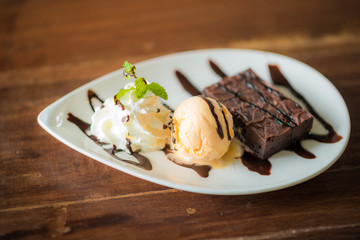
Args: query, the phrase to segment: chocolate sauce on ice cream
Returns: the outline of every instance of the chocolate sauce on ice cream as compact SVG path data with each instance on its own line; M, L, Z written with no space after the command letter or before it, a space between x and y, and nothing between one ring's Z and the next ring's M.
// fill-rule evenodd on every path
M224 135L221 124L219 121L219 119L214 109L215 107L211 101L209 101L206 97L202 97L201 95L201 97L208 105L210 109L210 111L215 120L217 127L216 129L221 140L222 139L224 138ZM225 116L224 119L225 120L226 120ZM227 128L228 130L228 127Z
M233 126L233 121L232 116L225 106L213 99L202 96L193 96L183 101L176 109L173 116L172 127L172 149L168 149L165 153L167 158L177 164L195 170L201 177L207 177L211 168L222 168L237 157L241 155L241 152L231 146L234 135ZM233 148L233 151L228 150Z

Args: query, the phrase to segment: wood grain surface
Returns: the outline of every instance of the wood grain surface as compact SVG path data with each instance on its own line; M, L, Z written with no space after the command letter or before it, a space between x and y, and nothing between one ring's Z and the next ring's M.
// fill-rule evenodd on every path
M264 0L226 1L159 1L136 0L132 1L80 1L6 0L0 2L0 149L0 239L252 239L360 239L360 111L360 1L330 1L325 0L311 1ZM347 148L335 165L314 179L290 188L268 193L243 196L216 196L196 194L168 188L139 179L106 166L75 151L61 143L44 131L35 120L42 109L70 91L100 76L119 68L124 60L135 62L179 51L207 48L247 48L271 51L290 56L306 63L318 70L332 82L343 96L350 112L352 126L351 137Z

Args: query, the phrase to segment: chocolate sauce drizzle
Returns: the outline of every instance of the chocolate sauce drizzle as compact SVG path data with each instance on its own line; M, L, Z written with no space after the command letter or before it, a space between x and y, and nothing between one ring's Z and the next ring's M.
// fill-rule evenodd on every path
M292 127L293 127L293 125L297 126L292 117L284 112L272 103L267 100L263 94L263 93L260 92L257 87L250 82L247 78L241 78L243 79L247 82L248 86L249 86L256 91L256 92L260 97L261 100L267 104L268 104L276 109L276 111L282 115L287 120L286 124ZM244 73L252 80L256 79L258 82L262 82L257 78L259 77L255 77L252 71L249 70ZM268 90L271 89L270 87L266 86L267 91ZM263 84L262 84L263 86L265 85Z
M209 175L209 173L212 168L211 166L205 165L186 164L180 164L174 161L172 161L176 164L183 167L192 169L193 170L200 176L204 178L207 178Z
M209 63L214 72L222 78L224 78L228 76L216 65L218 64L216 64L211 60L209 60Z
M175 73L178 79L182 85L184 89L192 95L194 96L201 95L201 92L189 82L187 78L180 72L179 71L175 71Z
M328 135L321 135L310 133L304 139L311 139L326 143L334 143L341 140L342 136L338 135L331 125L324 120L312 107L304 97L293 88L280 71L278 65L269 65L269 68L272 80L276 84L281 85L287 88L298 98L303 101L308 110L328 131ZM248 152L245 151L243 156L241 158L243 164L250 170L258 173L262 175L269 175L271 172L271 162L267 159L261 159ZM288 122L285 122L277 116L268 111L245 99L244 99L236 93L218 83L218 86L222 87L225 90L233 94L240 100L246 102L256 108L258 108L274 117L280 124L285 124L289 127L294 127L295 123L291 117L273 105L272 103L268 102L261 92L259 92L257 88L246 79L247 83L259 94L261 99L277 109L277 112L283 115ZM310 159L317 158L314 154L303 148L300 141L298 141L284 150L292 151L303 158ZM176 75L183 86L191 95L199 95L199 92L183 74L176 70ZM209 60L210 66L216 74L223 78L228 76L222 71L220 67L211 60ZM251 72L247 71L248 76L256 80L269 91L275 93L282 98L286 98L276 90L262 83L258 78L254 78ZM298 107L300 105L295 102Z
M297 141L299 142L294 143L284 150L286 150L291 151L296 153L298 155L304 158L309 159L315 159L316 157L316 155L315 155L309 151L303 148L301 144L301 141Z
M171 133L172 138L173 139L171 139L173 144L176 144L176 138L174 136L175 129L173 121L171 123L171 127L172 135Z
M174 109L173 109L167 104L163 102L162 101L162 105L165 107L169 110L170 110L171 113L174 113ZM170 115L170 118L172 118L172 115Z
M217 85L224 89L224 90L229 92L233 94L241 101L245 102L249 104L253 107L257 108L262 111L269 114L276 119L279 124L285 124L290 127L292 128L296 125L291 116L290 116L285 113L268 101L265 98L258 90L258 89L251 84L248 80L246 80L247 82L248 83L252 85L254 89L257 93L261 95L263 101L277 109L278 112L285 116L285 119L289 119L289 121L283 121L280 117L261 107L241 97L241 96L224 86L219 83ZM183 74L178 71L176 71L176 75L186 91L187 91L194 96L199 95L200 91L195 88L191 83ZM209 62L211 66L211 67L219 76L223 77L227 77L227 76L214 62L210 60ZM271 91L275 91L275 90L267 86L266 87L271 89ZM252 74L249 73L249 76L252 77Z
M250 170L258 173L262 175L270 175L272 166L269 160L267 159L261 159L255 156L248 152L244 151L244 152L243 156L240 157L243 164Z
M178 165L183 167L192 169L193 170L202 177L205 178L209 176L209 173L212 168L212 167L208 165L204 165L186 164L180 163L174 158L170 157L169 153L170 154L174 152L173 151L168 144L166 146L163 150L166 155L167 159L168 159Z
M310 113L321 123L324 128L328 130L328 134L326 135L322 135L311 133L307 136L307 139L311 139L316 140L320 142L327 143L334 143L339 141L343 138L334 130L334 128L319 115L305 98L298 92L294 89L281 72L278 66L276 65L268 65L269 68L272 80L275 84L281 85L285 87L291 91L294 95L302 101Z
M217 102L219 105L221 109L222 114L226 125L228 140L231 141L231 138L229 126L225 113L223 109L223 105L219 102L217 100Z
M280 124L284 124L291 128L295 127L293 126L289 123L284 121L278 116L267 110L261 107L256 104L251 102L237 94L237 93L232 91L225 86L219 83L217 83L217 85L226 91L231 93L236 96L239 100L245 102L249 104L253 107L258 109L270 115L275 118L278 123Z
M219 121L218 117L215 111L215 107L213 103L205 97L201 96L200 96L208 105L213 116L216 122L217 128L217 132L221 140L222 139L224 138L224 135L221 124Z
M150 160L146 157L140 154L140 150L134 151L132 150L130 141L128 138L127 141L128 141L126 145L127 149L129 150L131 155L135 157L138 161L138 162L120 158L115 153L122 152L125 150L118 149L114 144L111 148L107 148L103 147L109 145L109 143L105 143L98 140L96 136L88 134L90 128L90 124L85 122L72 114L73 113L68 113L67 120L71 122L77 126L83 133L98 145L102 147L105 152L106 152L113 157L123 162L136 166L145 170L152 170L152 166ZM88 94L89 104L94 112L94 108L93 104L91 100L94 98L98 99L101 103L105 102L100 98L99 98L97 94L90 90L88 90Z
M95 110L92 100L95 99L99 100L101 103L105 103L104 102L94 91L90 90L89 89L87 93L88 97L89 103L92 110L93 111L95 112Z
M267 100L263 94L259 91L257 87L252 84L248 79L244 78L241 78L246 81L249 86L253 89L260 95L260 99L276 109L278 113L282 114L285 118L286 119L288 120L287 125L293 124L293 125L297 126L292 117L284 112L276 106ZM266 88L267 91L275 94L282 99L286 98L282 94L276 90L265 84L250 70L249 70L244 73L252 80L255 80L261 85ZM211 60L209 60L209 63L211 67L214 71L216 73L221 77L224 78L228 76ZM252 104L252 106L256 107L270 114L277 119L278 123L279 122L279 118L271 113L252 103L248 102L248 103ZM236 95L238 95L237 94L224 87L225 89L226 90ZM300 105L293 101L298 107L302 107ZM245 99L241 99L239 100L243 100Z

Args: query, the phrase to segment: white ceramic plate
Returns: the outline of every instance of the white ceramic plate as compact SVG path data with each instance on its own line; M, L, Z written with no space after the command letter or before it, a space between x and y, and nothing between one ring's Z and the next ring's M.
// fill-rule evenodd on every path
M153 170L147 171L119 161L113 158L81 132L78 127L66 119L69 111L84 121L90 122L92 111L88 103L87 94L88 89L92 89L103 99L114 96L127 82L122 75L122 70L117 70L91 82L71 92L44 109L38 116L38 122L43 128L60 141L74 149L98 161L129 174L149 181L170 187L188 191L209 194L230 195L251 194L276 190L298 184L314 177L329 168L342 154L347 144L350 133L350 120L346 105L341 95L328 79L312 68L298 61L288 57L263 51L232 49L212 49L177 53L148 60L136 64L138 76L144 76L148 81L157 82L166 88L169 96L168 104L174 108L182 101L191 96L182 88L173 71L179 70L187 76L197 88L201 89L218 81L219 77L212 71L208 63L209 58L216 62L229 76L238 73L250 67L265 80L269 81L270 77L267 66L269 64L277 64L294 88L307 99L321 116L328 121L343 138L340 142L332 144L321 143L311 140L304 141L302 145L318 157L314 159L305 159L292 152L282 151L270 158L272 166L271 175L266 176L250 171L239 161L223 169L212 169L208 178L202 178L193 170L179 166L166 159L163 152L159 151L145 154L152 162ZM312 132L319 133L325 133L321 126L315 122ZM129 155L123 153L122 157L132 159Z

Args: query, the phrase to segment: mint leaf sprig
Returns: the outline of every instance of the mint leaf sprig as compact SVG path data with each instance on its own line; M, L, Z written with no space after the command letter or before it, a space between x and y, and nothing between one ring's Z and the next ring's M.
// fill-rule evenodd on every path
M124 76L128 79L131 79L131 77L137 78L135 74L136 67L134 66L130 63L126 61L125 61L123 65L124 70L123 71Z
M126 61L125 61L123 65L124 69L123 72L124 76L128 79L135 78L135 87L132 87L128 89L120 89L118 93L114 96L114 101L118 100L124 95L130 91L134 90L134 93L137 98L143 98L147 91L151 91L152 92L157 96L162 98L167 101L168 97L166 91L160 84L156 83L150 83L149 85L145 79L141 77L137 77L135 74L136 67L134 66L130 63Z

